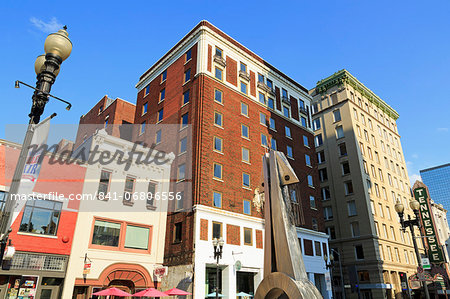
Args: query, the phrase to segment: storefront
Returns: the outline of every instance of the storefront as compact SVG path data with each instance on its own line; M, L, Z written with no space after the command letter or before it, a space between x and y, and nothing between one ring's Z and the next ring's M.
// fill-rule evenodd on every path
M11 299L32 299L36 298L47 299L53 299L60 298L64 279L67 260L67 256L53 255L48 255L24 252L17 252L14 256L9 266L9 270L0 270L0 298Z

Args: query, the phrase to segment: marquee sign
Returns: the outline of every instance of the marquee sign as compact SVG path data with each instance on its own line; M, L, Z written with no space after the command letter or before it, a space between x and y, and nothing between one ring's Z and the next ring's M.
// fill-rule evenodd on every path
M413 188L414 197L420 204L420 214L421 220L423 227L424 232L428 245L428 252L431 263L435 264L439 264L444 262L443 254L438 242L438 238L436 234L436 230L434 225L434 221L431 207L429 201L429 197L427 187L422 183L416 181Z

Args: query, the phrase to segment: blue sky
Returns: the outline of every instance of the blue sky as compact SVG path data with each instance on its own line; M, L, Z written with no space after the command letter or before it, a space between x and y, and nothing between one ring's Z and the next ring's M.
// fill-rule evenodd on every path
M73 108L69 113L60 102L52 101L46 106L46 113L59 112L53 123L70 124L78 123L79 117L103 96L119 97L132 102L136 101L135 85L140 75L202 19L208 20L307 88L312 88L317 81L344 67L400 113L398 125L410 176L418 175L418 170L450 162L450 116L450 17L450 1L336 1L223 1L161 1L153 3L149 1L67 1L63 4L53 1L1 1L0 42L4 68L0 75L0 88L3 100L0 137L4 137L6 124L26 123L30 107L31 90L26 88L14 89L16 79L35 84L34 59L43 52L43 45L46 35L61 25L66 24L73 44L72 56L63 63L61 72L52 90L53 94L72 102Z

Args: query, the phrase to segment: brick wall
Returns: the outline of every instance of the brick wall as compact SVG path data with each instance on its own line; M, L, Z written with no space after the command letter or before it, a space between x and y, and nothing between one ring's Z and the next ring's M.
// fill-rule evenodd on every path
M204 240L207 241L208 239L208 220L206 219L200 219L200 240Z
M256 248L262 249L263 247L263 234L262 230L256 230Z
M227 224L226 226L227 240L226 238L227 244L236 245L240 245L240 227L238 226Z

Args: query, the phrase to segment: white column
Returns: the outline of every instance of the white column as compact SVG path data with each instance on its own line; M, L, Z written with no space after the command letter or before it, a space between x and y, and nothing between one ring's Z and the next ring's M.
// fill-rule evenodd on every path
M196 258L196 260L194 270L194 277L193 294L193 298L205 298L207 294L205 292L206 269L206 264L199 262L199 258Z
M236 272L234 268L234 265L229 265L224 269L222 271L222 294L227 298L235 298L236 296Z

